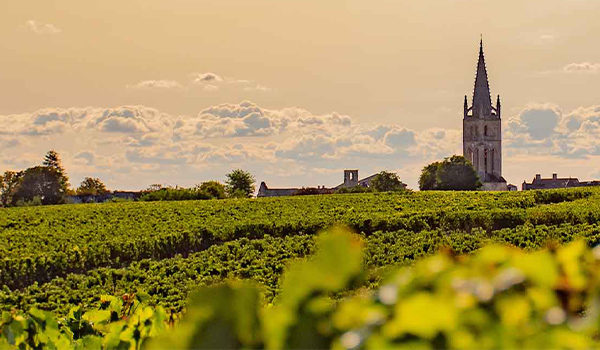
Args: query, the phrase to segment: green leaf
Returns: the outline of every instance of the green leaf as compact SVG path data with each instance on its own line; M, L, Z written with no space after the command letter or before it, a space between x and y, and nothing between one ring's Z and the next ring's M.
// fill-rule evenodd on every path
M109 310L97 310L93 311L89 311L84 314L82 318L87 321L88 321L93 324L99 324L107 322L111 319L111 311Z
M405 299L400 300L396 305L395 309L396 313L393 319L383 327L383 333L387 336L393 338L398 337L404 334L411 334L428 339L432 338L439 332L453 330L456 326L458 315L456 307L452 299L446 297L425 292L419 292Z
M138 291L135 295L136 300L141 303L144 303L148 302L151 298L151 296L147 293L142 291Z
M259 290L253 286L244 284L222 285L199 290L190 300L187 311L182 320L175 329L151 341L148 345L148 349L176 348L181 349L218 349L249 347L254 348L261 347L262 341L259 316Z

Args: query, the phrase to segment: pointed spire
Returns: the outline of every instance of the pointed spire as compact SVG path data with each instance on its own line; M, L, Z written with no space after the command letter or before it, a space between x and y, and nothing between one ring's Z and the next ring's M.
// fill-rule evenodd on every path
M468 102L467 97L465 94L464 103L464 117L466 118L468 115Z
M477 117L481 118L491 115L491 99L488 79L483 48L483 42L481 38L480 47L476 78L473 99L473 117Z

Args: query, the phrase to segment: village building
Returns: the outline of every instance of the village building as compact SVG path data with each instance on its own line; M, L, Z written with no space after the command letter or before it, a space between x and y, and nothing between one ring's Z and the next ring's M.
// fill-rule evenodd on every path
M369 187L371 183L372 179L374 179L377 175L377 173L362 179L359 179L358 174L358 170L344 170L344 182L337 186L333 188L336 190L342 188L347 188L359 186L365 187Z
M502 176L502 158L501 107L500 96L497 97L496 106L492 104L482 41L481 40L472 104L469 108L466 94L464 101L463 134L463 154L473 165L478 174L483 185L483 190L508 191L507 182Z
M342 188L350 188L358 186L366 187L370 187L372 181L378 174L374 174L359 180L359 171L355 169L356 170L344 170L344 179L343 183L332 188L326 188L325 186L298 188L269 188L265 182L261 182L257 195L257 197L273 197L290 196L304 194L331 194ZM407 184L403 184L403 188L407 188Z
M552 178L542 178L540 174L536 174L534 178L531 183L523 182L522 186L522 190L532 190L549 189L570 188L577 187L596 186L600 186L600 181L579 181L578 178L569 177L567 178L559 178L556 173L552 175Z

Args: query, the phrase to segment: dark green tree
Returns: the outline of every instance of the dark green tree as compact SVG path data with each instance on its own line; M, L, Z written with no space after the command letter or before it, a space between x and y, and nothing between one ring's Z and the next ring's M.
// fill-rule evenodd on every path
M438 170L441 165L441 162L435 162L430 164L423 168L422 172L419 179L419 186L420 190L424 191L429 190L436 190L438 185L437 180Z
M198 190L199 190L209 195L213 198L218 199L224 199L226 196L226 190L224 185L217 181L207 181L198 186Z
M445 158L443 162L438 162L430 164L423 169L419 182L421 190L478 190L482 185L476 172L471 163L462 156L454 156Z
M370 185L374 190L378 192L399 191L406 190L404 185L397 174L395 173L384 171L379 172L371 182Z
M22 173L18 173L13 171L6 171L4 174L0 175L0 207L7 207L11 205L13 201L12 199L18 187L19 183Z
M438 180L439 188L443 190L477 190L482 186L477 173L473 166L465 157L456 155L445 159L442 163L438 171Z
M254 184L255 180L254 176L248 172L241 169L234 169L231 173L227 174L226 187L227 193L229 197L243 197L247 198L252 196L255 190Z
M43 162L43 166L45 166L54 169L60 176L60 183L65 193L68 193L70 184L69 183L69 179L64 168L63 168L61 159L57 152L53 150L49 150L46 155Z
M99 178L86 177L81 183L79 187L78 187L76 191L77 195L101 195L109 193L106 187Z
M54 204L62 204L66 202L66 192L62 183L62 175L55 167L41 166L35 166L24 171L21 178L17 189L12 199L12 204L19 202L29 202L39 199L43 205Z

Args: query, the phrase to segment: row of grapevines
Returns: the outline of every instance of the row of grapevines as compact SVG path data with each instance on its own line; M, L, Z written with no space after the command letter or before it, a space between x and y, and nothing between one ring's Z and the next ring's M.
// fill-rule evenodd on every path
M279 279L286 265L292 260L312 254L314 250L314 236L269 237L255 240L242 239L216 246L186 257L179 257L157 261L146 260L132 263L127 269L113 269L105 268L89 271L85 274L72 274L41 285L35 284L21 290L11 291L7 289L0 291L0 305L6 310L17 308L23 310L33 307L65 314L72 306L80 304L87 306L95 304L99 295L107 294L118 295L129 293L142 289L150 295L150 302L178 312L185 307L187 296L200 285L209 285L228 279L250 279L261 285L267 300L272 300L279 292ZM478 229L469 232L457 231L447 232L439 229L417 233L405 230L389 232L380 231L362 237L365 245L365 264L374 273L372 283L376 283L382 267L411 264L416 260L433 254L443 248L448 248L457 253L470 253L489 243L505 243L530 250L535 250L553 242L562 243L584 238L590 246L600 242L600 225L579 224L575 225L564 224L559 226L534 226L529 224L512 229L503 229L491 233Z
M366 234L378 231L410 230L415 232L434 229L469 231L477 227L489 231L526 224L595 223L600 221L600 202L590 189L579 190L551 191L539 200L544 203L565 200L559 204L535 206L536 194L441 193L373 194L304 197L273 200L210 201L167 203L129 203L77 206L70 212L58 207L35 209L20 217L16 225L12 220L0 234L0 248L6 252L0 263L0 284L12 289L25 287L35 283L43 283L70 273L82 273L100 267L120 268L143 259L164 259L180 254L186 256L214 245L240 238L260 238L266 235L278 236L312 234L335 223L341 223ZM453 204L440 210L440 203ZM481 198L488 199L485 205ZM413 207L414 203L423 207Z
M490 245L469 257L443 253L420 260L413 266L389 273L377 291L356 291L339 300L332 299L332 295L348 292L362 285L366 274L360 240L344 232L335 231L320 237L320 249L313 259L291 266L283 281L281 294L273 305L264 306L258 289L248 284L226 284L200 289L192 297L179 322L159 307L154 309L140 304L147 297L101 298L99 310L83 313L80 307L73 308L67 317L58 320L47 313L32 309L25 313L3 313L0 322L0 348L36 349L44 348L151 349L245 348L268 349L294 348L313 349L452 348L460 349L535 348L599 348L600 320L600 252L588 248L581 240L562 247L528 253L504 246Z

